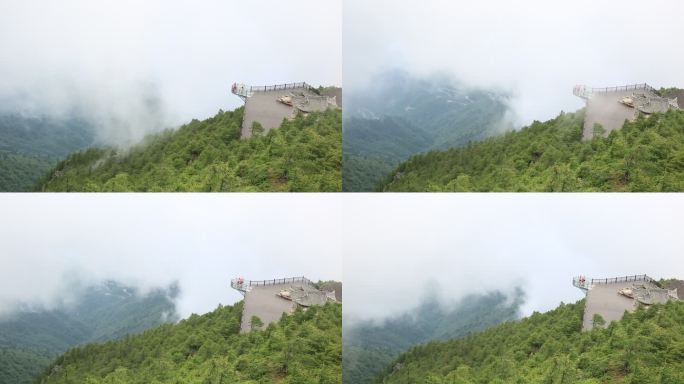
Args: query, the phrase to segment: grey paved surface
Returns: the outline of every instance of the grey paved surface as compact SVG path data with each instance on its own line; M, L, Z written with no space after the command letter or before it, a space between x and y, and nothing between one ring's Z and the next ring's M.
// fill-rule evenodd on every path
M327 282L322 284L321 289L325 291L335 291L335 297L337 301L341 303L342 301L342 282Z
M624 97L631 96L634 90L614 92L603 94L595 94L591 99L587 101L585 119L583 129L583 139L587 140L593 138L593 131L594 123L598 123L602 125L606 132L606 136L611 131L622 128L625 120L632 120L635 116L636 110L619 102Z
M620 283L602 284L596 285L588 291L586 298L586 303L583 320L583 330L589 330L593 328L592 321L594 314L601 315L608 325L612 321L616 321L621 319L625 311L631 311L635 309L635 300L624 296L618 293L619 289L631 287L635 282L622 282ZM645 282L637 282L640 284L655 286Z
M246 101L243 121L241 129L241 138L247 138L251 137L252 122L258 121L264 128L264 134L273 129L281 126L283 119L292 118L294 113L294 108L277 101L278 98L293 93L303 93L312 97L311 103L303 107L304 110L322 110L326 108L326 103L322 102L318 96L307 88L294 88L284 90L256 92ZM341 106L342 91L340 87L334 89L326 90L323 95L336 97L337 107Z
M288 290L290 294L291 299L301 306L308 307L314 305L324 305L329 299L328 293L326 292L315 289L310 289L294 287L289 287ZM333 292L332 294L332 298L336 298Z
M675 97L677 97L678 103L678 105L680 109L684 109L684 89L680 90L675 94Z
M333 95L336 99L336 103L338 107L342 108L342 88L338 88L336 87L334 88L326 89L325 91L320 94L331 97L333 97Z
M293 107L284 104L277 101L278 98L293 92L301 92L313 95L308 89L302 88L294 88L294 89L260 92L254 92L253 96L247 99L245 106L245 111L243 120L241 138L247 138L251 137L251 133L252 123L255 121L259 122L264 128L264 134L270 130L279 127L284 119L292 117L293 113Z
M680 300L684 300L684 280L678 280L666 285L665 288L670 289L677 289L678 297Z
M293 283L281 284L253 287L250 291L245 294L244 304L241 327L241 332L247 332L251 330L250 324L252 316L257 315L264 324L264 327L270 323L279 320L283 313L290 313L295 310L296 303L282 298L276 295L282 290L292 286L310 289L309 284L301 283Z
M586 110L586 114L583 129L583 139L587 140L593 138L593 131L594 123L598 123L602 125L607 134L614 130L622 128L625 120L632 120L636 117L639 110L646 113L663 112L667 111L670 107L667 99L659 98L657 95L642 89L640 90L630 90L602 93L596 93L592 98L587 101ZM625 105L620 102L625 97L631 97L635 102L636 107L634 108ZM678 101L681 107L682 101Z

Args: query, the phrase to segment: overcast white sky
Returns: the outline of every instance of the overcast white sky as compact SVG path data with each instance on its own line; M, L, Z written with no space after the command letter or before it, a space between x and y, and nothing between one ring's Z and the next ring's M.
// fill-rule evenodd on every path
M456 300L467 294L499 289L506 291L519 284L528 293L524 313L554 309L560 302L575 302L583 297L582 292L571 285L572 277L580 275L598 278L648 273L653 278L684 278L684 243L682 239L681 219L684 215L684 201L679 194L419 194L345 195L343 259L345 291L344 306L345 319L377 318L407 310L415 305L434 282L441 288L442 299Z
M209 312L219 303L230 304L242 297L228 287L230 278L263 279L303 275L316 280L343 279L345 318L377 318L415 307L428 288L436 282L444 299L456 300L467 294L522 286L528 297L524 312L551 310L561 302L574 302L583 296L571 283L572 276L583 275L597 278L646 273L655 278L684 277L684 243L681 239L681 219L684 215L684 201L677 194L240 194L220 195L198 194L156 194L38 195L4 194L0 202L0 311L7 313L18 302L51 306L68 297L69 286L76 277L86 283L112 279L141 287L163 286L178 280L183 294L178 303L181 314Z
M0 98L6 106L10 102L42 111L60 112L75 103L83 105L99 117L131 118L141 106L147 96L158 96L165 108L164 123L175 124L213 115L219 108L232 109L241 104L241 100L229 92L233 81L256 85L306 81L313 85L341 85L341 38L342 8L341 0L301 0L293 1L271 0L233 1L209 0L200 1L180 0L105 0L96 2L85 0L48 1L3 0L0 4Z
M499 88L511 91L516 95L513 105L522 124L554 117L562 110L572 111L582 106L581 100L572 95L572 85L581 84L597 87L612 86L646 82L655 87L684 86L684 52L681 48L684 32L681 16L684 12L684 3L677 0L609 0L605 1L575 0L552 1L536 0L508 1L502 0L460 1L438 0L409 1L379 0L370 2L362 0L344 0L343 51L345 88L352 91L369 86L368 81L376 71L397 66L417 74L444 71L473 86Z
M110 279L142 287L165 286L177 280L183 293L178 303L181 315L211 311L220 303L231 304L243 298L229 286L230 278L239 277L256 280L304 275L313 280L342 280L341 249L341 205L334 195L290 194L105 194L65 195L43 194L3 194L0 199L0 316L12 310L17 302L51 307L70 297L69 288L76 278L86 283Z

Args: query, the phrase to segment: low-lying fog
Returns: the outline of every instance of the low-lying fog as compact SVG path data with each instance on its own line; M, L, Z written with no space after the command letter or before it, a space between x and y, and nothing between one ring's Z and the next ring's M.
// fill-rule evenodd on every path
M573 276L583 275L598 278L648 273L653 278L684 278L684 263L680 260L684 251L679 220L684 213L684 202L677 195L611 194L380 194L374 195L346 195L343 220L345 297L344 307L345 321L381 318L414 308L427 293L436 289L444 303L452 302L472 293L485 293L492 290L511 292L518 286L525 292L524 315L555 308L560 302L575 302L583 297L582 292L571 284Z
M7 315L21 306L51 309L76 299L80 288L106 280L113 280L145 290L178 282L180 294L177 300L177 309L181 316L213 310L219 303L232 304L243 297L230 287L230 279L237 277L255 280L300 276L316 280L342 280L341 205L333 195L285 194L237 194L225 195L189 194L101 194L53 195L7 194L1 199L0 242L0 316Z
M378 72L393 68L400 68L420 76L441 72L450 74L460 81L476 87L503 91L515 95L510 105L517 115L518 125L527 125L534 120L544 121L554 117L562 110L573 111L584 105L580 99L571 94L574 84L586 84L593 87L614 86L646 82L655 87L684 86L684 50L679 48L684 31L681 16L684 12L684 3L674 0L657 0L646 3L638 0L606 1L597 2L589 0L561 1L526 0L520 1L486 0L474 2L448 2L440 0L412 1L381 1L345 0L343 29L344 85L348 92L360 91L377 85L370 81Z
M306 0L294 2L271 0L232 2L213 0L198 2L184 0L162 1L105 1L69 0L57 2L42 0L29 2L9 1L0 5L0 45L2 52L0 63L0 113L20 113L34 115L62 116L76 113L92 120L98 128L102 141L121 145L138 140L147 133L213 115L220 109L229 110L241 106L241 100L230 93L230 85L235 82L257 85L305 81L313 85L341 85L341 1Z

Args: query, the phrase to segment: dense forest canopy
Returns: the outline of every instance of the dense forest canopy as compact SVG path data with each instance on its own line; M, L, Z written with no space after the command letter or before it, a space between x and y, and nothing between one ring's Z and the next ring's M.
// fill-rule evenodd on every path
M173 299L179 290L174 285L166 289L157 289L145 295L139 294L135 288L125 286L109 281L100 286L92 286L79 295L74 305L62 306L52 310L26 309L8 315L0 320L0 383L28 384L57 356L70 348L83 343L118 339L129 334L138 333L167 321L177 321Z
M96 143L96 135L93 125L84 119L73 116L61 118L42 116L26 116L19 114L0 114L0 191L28 191L54 166L69 153L89 147Z
M350 192L370 190L402 161L429 146L428 139L421 131L414 128L412 124L400 118L384 117L379 119L350 118L344 120L343 163L343 169L342 174L344 191Z
M605 138L599 137L584 141L580 138L584 114L582 110L575 113L562 113L554 119L544 122L535 122L528 127L464 146L444 151L433 151L415 156L397 167L385 180L380 189L384 191L631 191L684 191L684 110L671 110L664 114L642 115L632 122L626 122L623 128L612 132Z
M506 95L466 87L445 76L437 75L425 78L415 77L403 71L395 70L380 74L368 89L357 91L348 96L344 122L343 165L343 187L345 191L371 191L399 163L420 152L462 146L471 141L480 140L499 133L506 129L505 116L508 110Z
M519 318L519 311L524 295L520 289L509 295L498 292L479 295L469 295L456 303L446 304L434 296L427 297L417 307L401 315L391 317L378 322L366 321L345 326L343 364L343 383L354 384L372 383L397 356L412 346L434 340L445 340L461 337L508 320Z
M220 306L212 312L202 315L194 315L176 324L167 324L149 330L142 334L103 344L91 344L72 349L53 362L35 383L84 383L88 384L107 383L145 384L156 383L233 383L332 384L341 382L342 336L342 309L340 304L329 303L324 306L316 306L303 310L299 309L292 315L283 314L280 321L270 324L265 330L240 333L240 324L243 302L230 306Z
M626 313L621 321L613 322L604 329L599 328L586 332L581 331L584 300L574 304L562 304L556 309L546 313L538 313L519 321L511 321L463 338L444 342L433 342L412 348L387 367L383 376L376 383L474 384L479 383L545 383L562 384L637 383L684 383L684 302L673 301L648 308L640 307L633 313Z
M341 110L335 110L298 116L292 121L285 120L280 128L246 140L240 140L240 129L244 108L233 111L217 113L214 117L202 121L194 120L178 129L150 135L141 143L129 149L92 149L72 154L54 168L40 183L36 189L43 191L341 191L341 149L342 141Z

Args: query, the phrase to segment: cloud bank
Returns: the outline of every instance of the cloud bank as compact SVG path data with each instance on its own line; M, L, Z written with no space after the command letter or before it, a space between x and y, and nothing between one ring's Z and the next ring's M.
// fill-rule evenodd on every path
M597 278L639 274L647 274L655 278L684 278L684 264L680 261L684 250L677 218L684 214L684 204L677 195L610 194L384 194L379 195L353 195L345 199L344 238L345 319L378 319L416 307L423 295L438 286L444 300L457 300L468 294L499 290L510 292L519 285L527 295L523 314L553 309L561 302L575 302L584 295L570 284L573 276L584 275Z
M0 45L3 57L0 61L0 104L4 111L61 116L72 113L83 114L97 124L104 140L138 140L147 132L210 116L220 109L234 109L242 102L230 92L230 84L235 81L256 85L303 81L316 85L341 85L341 0L324 1L308 0L293 2L266 0L243 2L173 0L169 1L106 1L69 0L57 2L42 0L29 2L10 0L0 4Z
M385 69L399 67L419 75L440 71L451 73L462 81L476 87L503 89L516 95L512 105L518 116L519 124L552 118L562 110L572 111L583 106L582 101L571 94L574 84L602 87L646 82L655 87L684 86L684 51L678 48L684 29L680 15L684 13L684 4L675 0L656 0L647 4L636 0L594 2L589 0L561 1L526 0L515 2L488 0L473 2L454 2L442 0L412 1L379 1L345 0L344 5L343 47L345 88L353 90L367 87L374 74Z
M4 195L0 202L4 218L0 223L0 316L9 314L21 305L51 308L73 301L79 288L105 280L114 280L146 290L155 287L165 287L177 280L181 293L176 306L182 316L210 311L220 303L231 304L241 299L240 294L229 287L230 278L239 277L256 280L304 275L313 280L342 280L341 251L341 206L332 195L256 194L206 195L159 194L149 195L124 194L117 195L32 195Z
M656 278L684 278L684 264L680 260L684 250L678 218L684 214L684 203L677 195L665 194L336 194L244 194L218 195L192 194L6 195L0 201L3 219L0 225L0 308L5 314L23 303L50 308L68 300L76 281L81 286L109 279L146 289L178 282L182 293L177 305L182 315L208 312L219 303L230 304L242 298L228 286L231 278L241 276L254 280L303 275L313 279L345 281L344 318L377 319L413 308L429 293L437 289L444 302L456 301L469 294L522 287L526 295L524 314L552 309L562 302L574 302L584 296L570 284L573 276L582 275L596 278L643 274Z

